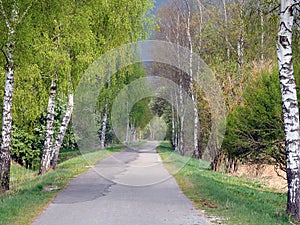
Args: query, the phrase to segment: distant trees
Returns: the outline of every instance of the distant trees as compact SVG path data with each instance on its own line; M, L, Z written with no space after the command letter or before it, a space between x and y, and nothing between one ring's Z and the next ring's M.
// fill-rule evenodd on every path
M148 17L148 11L152 6L152 2L147 0L137 1L118 1L113 1L107 5L110 7L106 13L111 14L111 19L107 21L105 29L101 30L96 26L93 28L96 35L107 37L109 41L104 45L105 49L109 50L119 45L127 43L134 42L145 39L149 34L147 30L152 23L152 18ZM99 131L98 133L100 141L100 148L104 148L108 144L118 141L113 132L111 127L110 110L114 99L117 95L119 91L135 79L146 76L143 66L139 64L129 66L126 68L120 68L123 56L125 58L129 56L120 54L118 59L110 64L107 69L107 74L112 72L108 70L115 67L118 73L114 74L110 74L111 79L105 83L101 94L100 93L97 105L97 109L99 114ZM128 142L131 136L136 133L137 124L143 119L141 118L133 117L128 111L127 120L127 135L126 142ZM120 13L116 14L115 11L111 11L110 8L120 8ZM98 43L101 48L103 43Z
M174 43L189 49L190 54L188 59L189 69L189 74L185 74L181 71L169 68L165 65L155 65L156 67L153 72L157 71L160 75L172 80L173 81L178 84L179 90L175 93L170 93L173 102L169 111L171 128L172 132L170 137L172 144L181 154L185 154L185 148L193 148L193 154L198 158L201 154L199 151L199 120L197 98L197 89L195 85L192 66L193 64L193 56L195 49L196 30L194 18L194 8L190 1L171 1L170 4L160 9L158 14L160 18L158 21L159 29L156 33L156 38ZM190 93L193 104L193 109L194 113L193 118L193 146L185 146L186 144L184 130L186 116L185 114L183 94L185 92ZM173 54L179 54L178 52ZM183 62L178 62L179 64Z
M112 105L119 92L123 89L125 89L128 91L128 95L130 95L130 91L128 85L133 81L140 78L146 77L146 74L142 65L143 64L134 64L119 70L111 77L110 81L106 83L104 88L99 96L97 104L97 110L100 114L98 123L100 128L98 134L100 141L100 148L105 148L108 144L115 143L119 141L112 130L111 111ZM131 144L138 139L139 131L143 132L142 131L150 121L153 116L148 106L150 99L143 99L135 104L132 109L126 106L126 115L121 118L126 118L126 136L124 141L128 144ZM130 103L126 102L124 103L128 105Z
M270 54L274 49L274 38L270 35L266 36L265 33L268 32L275 35L276 29L276 18L272 13L268 13L273 10L273 5L260 1L258 4L257 1L222 1L222 5L215 2L203 0L197 0L181 1L173 0L160 9L158 13L159 17L158 22L159 28L156 33L156 38L172 42L188 48L192 52L200 54L201 58L207 63L214 72L222 86L228 111L233 112L237 106L243 102L242 92L254 77L251 67L262 67L270 64L269 61L275 59L274 54ZM187 76L180 71L167 71L166 65L160 65L157 70L162 71L163 76L170 78L190 93L191 98L195 100L195 109L198 113L198 119L195 113L194 140L198 139L198 145L194 143L194 156L201 157L205 147L205 142L210 133L211 123L209 109L209 103L203 94L201 88L193 83ZM184 125L184 113L176 112L172 107L166 112L171 119L169 127L173 146L181 152L184 152L184 147L181 143L185 134L180 134L180 130ZM213 162L212 168L217 170L221 168L222 162L226 155L217 145L213 151L218 152ZM178 93L173 93L174 105L178 104L180 110L180 89ZM261 49L257 55L256 48ZM183 118L177 118L177 113ZM192 146L186 146L187 149Z

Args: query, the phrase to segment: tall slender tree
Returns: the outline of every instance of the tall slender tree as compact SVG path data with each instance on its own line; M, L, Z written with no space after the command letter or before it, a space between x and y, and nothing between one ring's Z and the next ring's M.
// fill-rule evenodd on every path
M23 18L28 12L31 6L31 3L24 12L20 12L20 6L18 1L14 1L4 4L2 0L0 0L0 13L6 27L6 43L4 43L5 47L1 50L6 60L5 67L6 74L5 79L4 96L3 100L2 119L2 125L1 136L2 140L0 150L0 190L1 192L9 190L10 168L11 159L12 137L12 111L13 103L14 81L14 75L16 63L15 62L16 46L18 31L18 25L22 22Z
M44 19L48 26L42 26L39 28L41 33L50 38L40 37L41 45L47 45L40 54L46 56L47 60L53 61L45 66L45 62L41 59L40 66L45 73L50 75L47 80L51 80L51 84L48 104L47 117L47 125L45 137L43 154L39 174L46 172L51 168L55 169L57 165L59 152L68 126L71 119L74 104L73 101L73 93L82 73L92 60L94 52L92 48L94 40L90 26L90 18L91 6L72 1L67 4L59 2L53 2L48 6L45 18L49 18L49 20ZM60 98L67 99L67 106L59 128L54 126L54 110L56 106L56 97ZM58 134L55 137L54 132L58 128ZM44 7L42 3L40 6L44 11L46 7ZM55 89L53 89L53 83L55 83Z
M73 6L70 11L70 15L66 25L66 30L64 35L66 38L64 51L70 64L70 71L64 71L67 73L64 77L64 87L63 95L67 95L67 105L57 134L51 152L51 157L50 164L52 169L56 169L58 161L59 152L61 147L69 125L72 116L74 105L74 91L80 79L83 72L93 60L95 52L94 50L96 41L91 29L89 26L91 18L93 18L91 11L92 7L86 3L76 2L72 2Z
M294 16L295 6L299 4L299 1L293 0L281 0L280 15L280 23L278 35L277 50L279 69L280 83L282 95L282 105L284 121L285 141L286 146L287 164L286 172L287 170L288 194L287 208L286 210L288 214L296 218L296 220L300 221L300 138L299 115L299 110L296 89L296 84L294 76L292 46L292 35L294 20Z
M185 0L185 2L187 10L186 21L187 21L186 26L186 31L188 39L188 46L190 51L189 58L189 73L190 81L189 79L190 84L189 85L190 93L193 104L194 118L193 137L194 151L193 151L196 158L199 158L198 139L198 129L199 123L198 108L197 101L195 95L195 90L194 86L195 86L194 80L195 80L193 72L193 58L194 50L192 36L192 28L191 24L192 18L192 11L189 0Z

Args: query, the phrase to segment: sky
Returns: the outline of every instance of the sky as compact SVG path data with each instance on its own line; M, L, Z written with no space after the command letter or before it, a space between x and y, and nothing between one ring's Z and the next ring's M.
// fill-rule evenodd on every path
M154 9L153 11L156 12L160 6L161 6L165 3L169 1L170 0L155 0Z

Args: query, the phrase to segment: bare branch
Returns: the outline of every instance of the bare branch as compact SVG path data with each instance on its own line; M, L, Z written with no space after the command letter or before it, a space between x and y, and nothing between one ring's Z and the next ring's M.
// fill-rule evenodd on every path
M280 4L279 4L273 8L266 13L266 15L272 14L273 12L280 8Z
M284 176L280 174L278 170L280 169L282 171L287 172L279 165L275 165L274 168L275 173L276 171L277 176L278 176L284 179L285 180L286 180L288 179Z

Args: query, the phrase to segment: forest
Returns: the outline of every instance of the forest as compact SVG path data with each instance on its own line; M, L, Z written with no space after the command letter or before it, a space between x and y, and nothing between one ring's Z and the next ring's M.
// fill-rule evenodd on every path
M0 0L0 41L1 46L0 71L1 128L0 169L1 193L10 190L10 173L11 163L15 163L40 175L58 169L61 149L78 151L80 141L88 141L84 135L77 135L73 126L76 122L73 117L74 103L74 95L84 73L94 61L106 53L122 45L149 40L156 40L172 43L185 49L190 53L187 60L190 66L190 74L169 65L155 62L136 63L121 69L120 65L128 55L111 62L109 68L114 67L117 72L112 75L108 69L103 74L109 74L110 80L104 80L95 108L98 142L97 147L102 150L114 144L123 144L129 145L144 140L151 140L159 138L169 141L173 150L183 156L188 155L196 159L209 161L211 170L230 174L237 171L240 165L273 165L276 171L284 171L288 186L287 213L299 221L300 217L300 171L299 101L300 63L299 1L251 0L174 0L166 1L153 12L154 0L112 0L64 1ZM178 89L171 93L171 101L161 98L145 98L137 102L124 116L126 136L124 143L115 134L112 122L112 108L115 100L120 92L134 81L149 76L156 76L170 80L178 85ZM216 133L214 129L216 118L215 106L219 104L215 86L207 88L199 83L192 72L193 63L201 67L203 62L214 76L216 84L222 92L224 133ZM184 91L192 101L192 109L190 114L185 114ZM190 118L194 122L187 133L185 125ZM162 54L160 48L153 48L151 54ZM193 55L200 56L199 61L194 61Z

